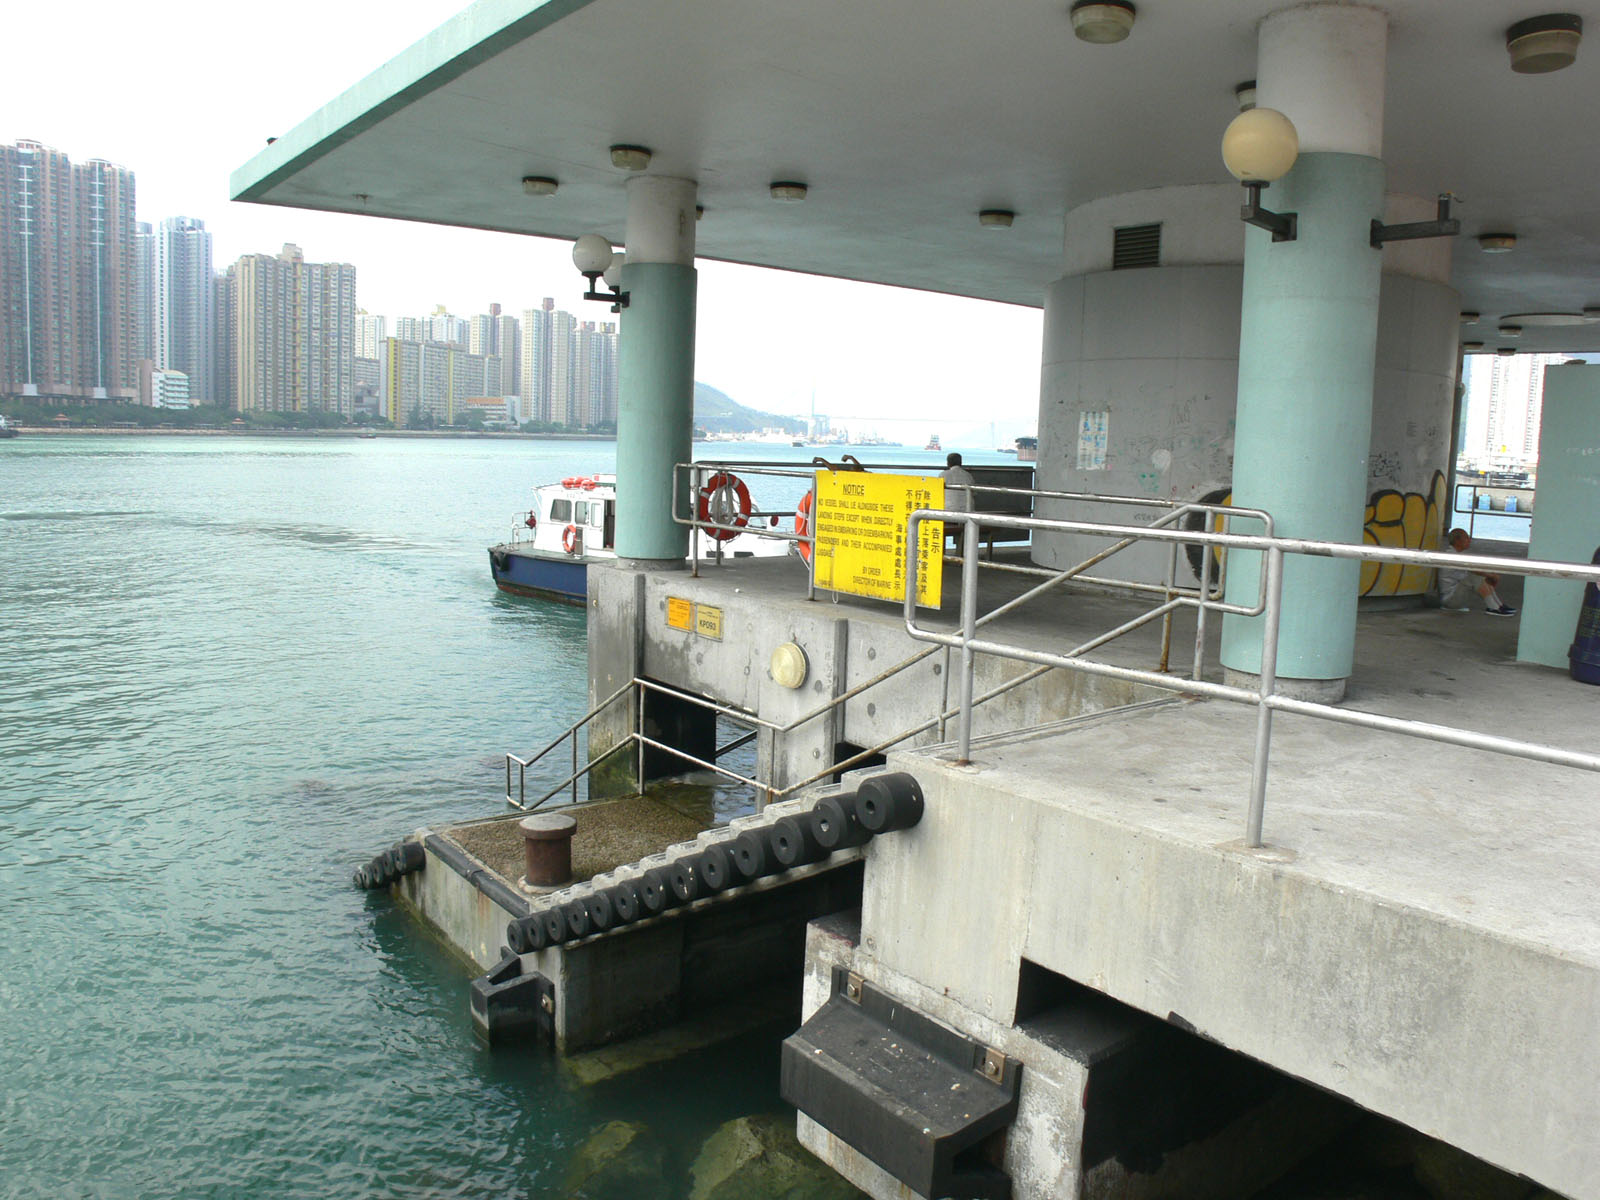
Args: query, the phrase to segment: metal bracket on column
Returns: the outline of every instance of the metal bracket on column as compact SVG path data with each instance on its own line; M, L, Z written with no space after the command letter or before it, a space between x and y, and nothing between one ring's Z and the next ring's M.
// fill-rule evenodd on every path
M1392 241L1455 236L1460 233L1460 221L1449 216L1451 203L1455 198L1452 193L1439 194L1436 220L1388 225L1376 219L1371 220L1370 233L1370 246L1381 249L1386 242Z
M1241 208L1241 218L1244 222L1270 231L1274 242L1292 241L1297 239L1297 213L1278 213L1262 208L1260 202L1261 190L1267 186L1264 182L1252 180L1244 183L1247 196L1246 202Z

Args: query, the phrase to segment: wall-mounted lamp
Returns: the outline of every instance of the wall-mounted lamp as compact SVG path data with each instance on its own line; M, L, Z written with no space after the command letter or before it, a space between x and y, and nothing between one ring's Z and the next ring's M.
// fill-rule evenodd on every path
M1273 242L1296 240L1297 213L1274 213L1261 207L1260 194L1262 189L1288 172L1298 157L1298 135L1290 119L1278 110L1256 107L1241 113L1228 125L1222 140L1222 155L1228 170L1244 184L1247 198L1240 210L1243 222L1271 231Z
M1454 236L1460 232L1460 221L1449 216L1451 201L1455 198L1450 192L1438 195L1436 220L1387 225L1376 219L1372 220L1370 230L1370 246L1380 249L1389 241Z
M573 263L590 284L582 299L612 303L612 312L619 312L628 306L629 294L617 290L614 280L619 281L622 256L615 253L608 239L598 233L581 235L573 244ZM610 292L597 291L597 280L603 278L614 289Z
M647 169L654 154L649 148L637 145L625 144L616 144L609 147L610 160L615 168L636 172Z

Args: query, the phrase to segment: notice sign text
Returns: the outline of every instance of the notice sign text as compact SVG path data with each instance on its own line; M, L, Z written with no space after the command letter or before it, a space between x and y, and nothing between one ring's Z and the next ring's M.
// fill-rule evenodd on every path
M905 592L905 540L908 517L916 510L944 508L943 478L847 471L817 471L816 476L816 586L823 589L902 603ZM944 523L930 520L920 524L917 548L917 604L937 609L941 600Z

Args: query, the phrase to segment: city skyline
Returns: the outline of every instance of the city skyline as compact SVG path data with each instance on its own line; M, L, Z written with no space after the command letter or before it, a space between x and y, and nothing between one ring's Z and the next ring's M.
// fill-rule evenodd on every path
M86 36L69 9L35 5L6 19L19 44L72 47L75 87L61 88L59 55L21 55L10 81L18 101L0 116L0 143L33 138L83 161L98 156L133 170L139 177L139 220L154 224L179 214L204 220L219 264L294 242L316 261L349 261L360 271L362 308L388 314L426 314L441 304L454 313L476 313L493 300L513 314L549 295L584 321L613 319L604 306L580 301L583 286L566 242L228 202L227 176L276 135L285 132L326 101L327 93L356 83L438 26L438 5L398 0L375 21L368 10L289 0L269 11L167 2L97 14L94 36ZM816 410L908 442L938 431L953 445L965 426L981 444L992 421L1005 433L1034 433L1037 421L1041 310L700 260L696 376L749 407L798 416ZM267 56L239 58L240 47L269 47L285 55L284 29L317 30L292 44L293 71L267 75ZM151 72L134 90L120 84L129 55L185 63L183 72ZM271 85L239 87L240 74L257 73Z

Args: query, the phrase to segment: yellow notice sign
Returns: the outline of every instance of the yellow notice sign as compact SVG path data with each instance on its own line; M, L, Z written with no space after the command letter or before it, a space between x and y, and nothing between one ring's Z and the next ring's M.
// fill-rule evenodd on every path
M699 636L715 640L722 640L722 630L723 614L722 609L699 603L695 608L695 631Z
M667 623L670 628L688 631L692 629L692 604L688 599L668 596L666 609Z
M823 589L902 603L905 590L905 540L907 521L913 510L944 508L943 478L876 473L820 471L816 473L816 586ZM927 520L920 525L917 548L917 604L937 609L941 601L944 523Z

